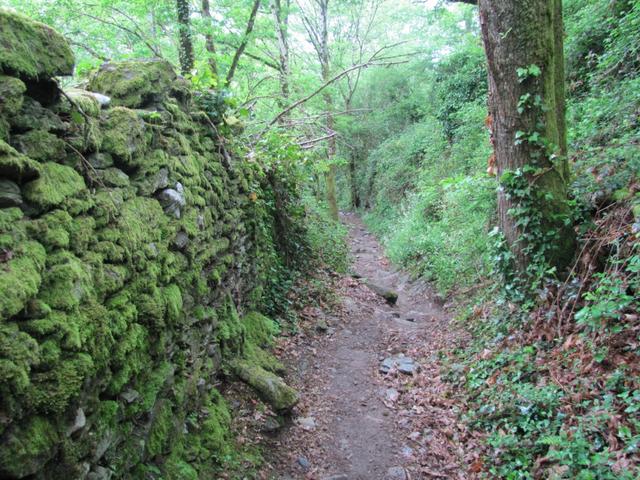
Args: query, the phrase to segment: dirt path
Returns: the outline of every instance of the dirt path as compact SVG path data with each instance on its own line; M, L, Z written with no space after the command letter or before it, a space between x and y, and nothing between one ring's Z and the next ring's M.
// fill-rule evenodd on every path
M424 283L410 281L407 275L394 269L384 257L381 247L355 214L345 214L342 219L348 227L354 277L339 279L337 289L342 301L337 314L329 315L321 310L307 311L308 323L287 350L285 357L303 398L292 424L281 430L269 440L267 449L272 456L265 477L280 479L383 480L419 478L472 478L459 467L472 461L462 449L463 432L456 423L455 402L446 398L451 394L440 380L438 352L452 340L447 315L434 300L434 295ZM414 375L401 373L394 367L387 375L380 372L381 362L386 358L403 355L415 361ZM398 298L396 305L390 305L368 287L367 283L396 291Z

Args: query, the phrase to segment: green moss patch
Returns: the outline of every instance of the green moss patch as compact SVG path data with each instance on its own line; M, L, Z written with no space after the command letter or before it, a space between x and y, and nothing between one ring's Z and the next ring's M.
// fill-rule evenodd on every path
M31 203L43 209L49 209L59 205L68 198L79 193L86 188L83 178L72 168L67 166L51 162L47 162L41 165L41 174L39 178L26 184L24 187L23 192L25 199Z
M0 293L0 318L8 319L22 310L28 300L37 294L42 281L41 275L45 262L45 250L40 243L30 241L19 245L12 252L12 259L7 262L0 264Z
M66 96L70 98L73 104L66 97L62 99L57 109L60 113L69 114L80 109L81 109L84 114L95 118L99 117L101 110L101 105L92 93L84 90L72 88L72 89L65 90Z
M40 166L37 162L18 152L4 141L0 139L0 176L19 182L24 182L36 178L40 175Z
M20 79L3 75L0 75L0 116L11 116L16 114L21 108L23 101L23 95L26 90L26 86Z
M156 59L104 63L89 81L89 90L107 95L111 97L113 105L134 108L141 108L160 101L168 92L172 83L176 79L176 75L170 63L164 60Z
M54 456L58 448L59 437L53 424L47 419L36 416L27 421L24 425L15 427L8 433L0 451L0 475L4 478L22 478L35 473L49 460Z
M34 160L42 162L52 158L57 159L65 157L65 146L64 141L49 132L42 130L32 130L26 133L13 136L11 142L14 147L23 154Z
M257 391L264 400L272 406L275 410L280 412L289 411L298 403L299 399L297 392L286 384L280 377L249 361L243 360L234 360L231 365L234 373L241 379Z
M60 75L72 75L75 61L74 56L66 39L50 27L44 24L32 20L22 15L0 8L0 30L2 34L2 42L0 42L0 67L4 72L33 79L40 78L47 78Z
M104 135L102 145L103 151L112 155L117 162L125 167L134 168L140 166L140 162L146 150L146 139L144 123L138 116L135 111L122 107L117 107L108 111L106 119L103 123Z

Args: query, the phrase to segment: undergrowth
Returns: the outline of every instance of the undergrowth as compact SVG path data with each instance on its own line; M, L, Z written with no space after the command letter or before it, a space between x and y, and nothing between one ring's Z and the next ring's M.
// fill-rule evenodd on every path
M383 71L377 80L380 102L366 125L351 128L352 137L368 148L365 161L359 168L358 190L366 224L383 240L390 259L416 275L431 280L440 292L457 299L459 324L472 332L470 344L460 346L450 357L445 375L457 385L469 408L463 420L486 440L482 459L469 467L479 478L532 479L640 479L640 324L638 311L640 294L640 195L637 175L640 170L640 94L638 48L640 44L640 4L631 1L567 0L565 4L569 160L571 167L569 215L564 219L575 231L578 240L574 258L566 258L567 270L550 270L542 254L524 288L506 261L500 269L499 235L488 235L495 223L495 180L483 174L491 150L484 125L485 86L474 73L483 60L474 55L474 43L457 41L437 63L422 65L426 88L411 89L398 78L392 83ZM384 104L387 95L407 95L400 103ZM541 238L540 252L553 248L553 238ZM393 125L386 131L380 128L381 118ZM408 68L407 79L416 73ZM463 79L454 72L466 72Z

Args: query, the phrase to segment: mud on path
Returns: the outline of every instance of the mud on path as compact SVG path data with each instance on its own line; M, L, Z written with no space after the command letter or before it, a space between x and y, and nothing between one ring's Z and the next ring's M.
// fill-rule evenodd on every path
M355 214L344 214L341 219L348 226L353 276L338 279L336 289L341 299L339 310L329 313L316 309L306 312L307 320L301 331L286 347L283 358L290 372L289 379L301 392L301 401L290 424L267 437L265 448L268 463L261 477L274 479L393 480L432 478L463 479L474 478L467 470L474 460L470 440L457 422L456 403L449 388L440 378L439 351L453 344L455 334L449 327L449 318L427 285L421 282L412 282L406 274L393 268L385 258L381 247ZM413 375L399 372L394 366L386 375L379 371L382 360L399 355L411 358L418 366ZM398 292L398 302L392 306L366 284Z

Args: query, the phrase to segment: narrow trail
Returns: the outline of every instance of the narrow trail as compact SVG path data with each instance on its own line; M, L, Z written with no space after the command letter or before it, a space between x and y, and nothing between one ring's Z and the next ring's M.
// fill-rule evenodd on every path
M462 449L464 433L456 424L455 402L447 398L451 394L440 378L440 366L437 352L453 340L448 317L426 283L411 281L408 275L393 268L385 258L381 247L355 214L343 214L342 220L348 226L353 276L338 279L336 290L341 299L338 311L331 314L321 311L308 312L309 323L286 350L284 360L292 371L292 381L302 393L302 401L292 423L266 442L270 458L265 477L274 479L377 480L397 480L423 478L473 478L460 467L471 460ZM415 361L414 375L402 373L396 368L385 374L380 372L381 363L387 358L403 355ZM391 305L366 285L371 284L398 292L397 304Z

